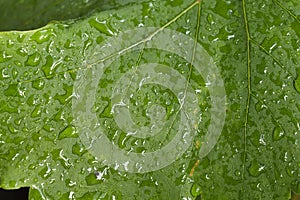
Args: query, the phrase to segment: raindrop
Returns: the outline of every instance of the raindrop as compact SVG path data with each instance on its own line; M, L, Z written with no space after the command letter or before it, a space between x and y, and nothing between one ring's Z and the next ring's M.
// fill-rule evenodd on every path
M9 48L13 47L14 43L13 41L9 39L7 42L7 47Z
M25 64L31 66L36 66L40 63L41 59L41 55L37 52L34 53L28 56L28 58Z
M10 85L9 85L7 89L4 91L4 95L7 96L12 96L14 97L18 95L18 85L16 84L12 84Z
M44 88L45 82L43 79L39 79L32 82L32 87L38 90L40 90Z
M265 106L262 102L257 102L255 106L256 111L259 112L265 108L266 108L266 104Z
M44 30L40 30L34 33L31 37L31 39L35 41L39 44L49 41L50 38L56 35L53 29L42 29Z
M249 166L248 170L251 176L257 177L263 173L265 168L265 166L260 164L255 160L254 159L251 163L250 168Z
M216 23L215 22L212 15L210 14L208 14L207 19L208 22L210 22L208 23L212 25Z
M82 156L86 151L86 150L83 146L78 143L77 143L73 145L72 149L72 153L78 155L78 156Z
M76 132L74 127L70 125L68 126L59 133L58 138L60 140L66 138L77 138L78 136L78 134Z
M298 74L297 77L294 81L294 87L299 94L300 92L300 77Z
M4 51L0 51L0 63L5 62L11 59L12 57L13 56L9 55Z
M197 184L193 184L191 190L191 194L195 197L200 195L201 193L201 189L199 185Z
M111 36L115 35L115 33L116 31L108 24L106 20L102 21L98 21L97 19L93 19L89 20L90 27L91 26L95 28L100 32L106 34L107 36Z
M284 136L284 131L281 127L277 126L276 126L273 131L273 138L276 142L277 141L283 138Z

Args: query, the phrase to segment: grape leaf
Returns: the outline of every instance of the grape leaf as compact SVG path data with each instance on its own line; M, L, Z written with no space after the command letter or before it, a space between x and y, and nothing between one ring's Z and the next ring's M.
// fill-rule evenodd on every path
M59 20L82 15L95 5L101 10L75 21L53 22L37 30L0 32L0 124L0 187L9 189L30 186L30 199L263 199L289 199L292 193L300 193L299 110L300 81L298 76L300 36L300 4L297 0L285 1L245 1L188 1L176 0L158 1L150 0L137 3L133 1L114 1L92 2L74 1L83 6L81 12L56 18ZM184 126L193 119L182 121L186 116L200 117L196 124L192 124L196 130L195 135L182 154L173 157L174 162L157 170L142 173L125 169L129 165L119 166L107 162L110 152L96 145L105 137L92 135L88 123L96 129L100 126L110 142L130 155L151 151L157 152L173 140ZM206 136L210 131L210 125L216 121L215 116L220 116L214 109L215 100L211 85L216 85L224 83L226 95L226 121L216 145L208 154L202 154ZM116 118L114 112L123 110L118 108L118 91L131 99L127 102L131 118L140 127L148 127L167 120L159 135L137 138L130 131L130 118ZM176 54L174 48L163 49L164 40L159 40L162 44L153 45L161 33L172 33L171 29L183 38L190 37L196 44L186 49L187 54ZM169 87L171 78L175 76L179 88L183 85L185 95L193 97L195 103L190 105L187 97L183 103ZM118 47L118 35L131 30L138 31L132 38L123 38L128 48ZM90 112L99 120L76 118L75 112ZM204 63L203 71L197 71L196 61L212 57L213 63ZM154 69L164 75L157 79L148 63L159 63ZM35 25L30 24L30 28L44 24L51 18L46 16ZM215 65L221 75L200 73L214 69ZM141 85L134 88L136 77L154 77L140 80ZM143 27L152 27L150 33L139 35ZM179 115L186 104L195 109ZM89 101L93 96L95 101L88 110L84 104ZM55 16L56 6L50 8L49 15ZM93 83L94 77L100 77L99 82ZM23 23L9 27L25 27ZM74 105L74 98L83 100ZM169 35L172 40L176 41L176 35ZM57 6L68 1L57 1ZM32 3L38 9L43 5ZM11 19L8 24L18 23ZM182 152L179 148L171 153ZM166 153L165 161L171 156ZM89 93L94 87L96 92ZM174 84L171 89L177 90ZM189 88L196 93L191 94Z

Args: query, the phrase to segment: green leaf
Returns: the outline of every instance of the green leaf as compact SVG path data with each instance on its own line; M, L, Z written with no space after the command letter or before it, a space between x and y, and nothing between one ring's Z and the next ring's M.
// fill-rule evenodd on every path
M0 1L0 10L1 14L0 29L1 31L16 30L28 30L38 28L45 25L51 21L56 21L74 19L84 16L91 12L94 12L96 8L98 11L111 9L120 7L135 2L134 0L113 1L107 0L75 0L77 1L69 0L62 0L46 1L38 2L35 0L15 0L13 1Z
M293 200L300 191L299 113L300 15L300 4L298 0L282 1L275 0L211 1L151 1L79 1L65 1L45 2L38 4L34 1L21 4L28 7L24 13L18 11L21 7L15 7L17 1L5 2L9 9L2 12L1 30L37 28L53 19L60 20L82 17L80 19L51 23L37 30L0 32L0 187L8 189L30 186L30 199L240 199L277 199L288 200L293 193ZM11 18L8 14L14 9L19 13ZM31 9L38 11L36 17L29 14ZM67 13L64 6L70 4Z

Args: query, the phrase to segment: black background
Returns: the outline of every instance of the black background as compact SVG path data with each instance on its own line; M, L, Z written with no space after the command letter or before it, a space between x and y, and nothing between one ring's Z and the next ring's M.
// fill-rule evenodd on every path
M13 190L8 190L0 189L0 200L28 200L28 198L29 188L19 188L21 189Z

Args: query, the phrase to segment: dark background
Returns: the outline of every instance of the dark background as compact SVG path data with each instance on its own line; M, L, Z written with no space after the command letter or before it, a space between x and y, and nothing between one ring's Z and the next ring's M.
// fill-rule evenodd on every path
M0 200L28 200L28 198L29 188L22 188L15 190L5 190L0 188Z

